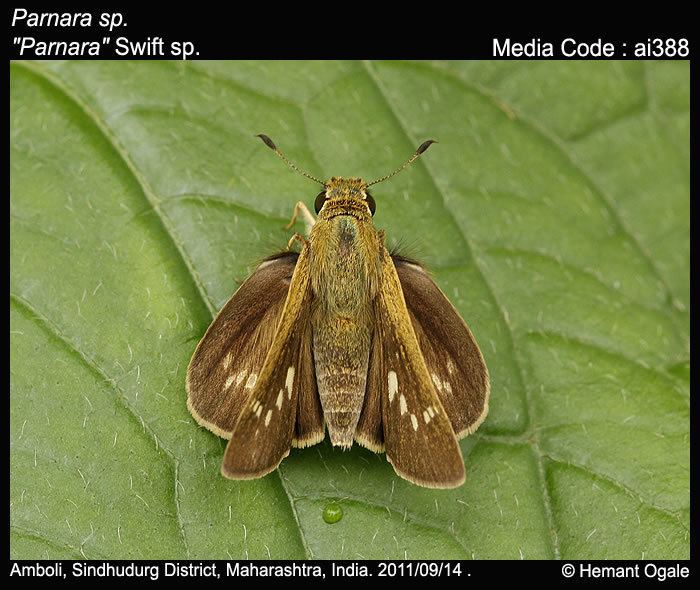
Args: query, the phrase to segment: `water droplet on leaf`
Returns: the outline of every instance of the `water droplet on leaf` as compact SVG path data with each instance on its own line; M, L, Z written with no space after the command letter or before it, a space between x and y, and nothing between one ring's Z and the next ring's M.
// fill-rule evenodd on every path
M324 507L323 514L323 518L325 522L329 524L333 524L338 522L342 519L343 515L343 511L340 505L335 502L331 502Z

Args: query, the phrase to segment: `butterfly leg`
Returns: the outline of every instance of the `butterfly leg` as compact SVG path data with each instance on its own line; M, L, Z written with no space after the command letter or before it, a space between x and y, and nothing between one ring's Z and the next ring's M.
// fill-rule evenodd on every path
M308 234L315 223L315 219L307 207L304 202L299 201L295 205L293 212L292 217L290 221L285 227L285 229L291 229L295 223L300 213L305 223L306 229L306 233Z
M305 237L298 233L295 233L290 239L288 242L287 246L287 250L290 250L295 241L301 242L302 246L307 244L307 241Z

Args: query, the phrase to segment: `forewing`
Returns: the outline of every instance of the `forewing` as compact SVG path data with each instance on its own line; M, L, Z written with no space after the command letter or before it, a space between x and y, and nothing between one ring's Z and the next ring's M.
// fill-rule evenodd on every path
M307 384L309 372L313 373L309 355L302 354L308 344L303 340L311 335L308 329L311 297L309 282L308 248L305 244L297 261L286 302L272 343L257 381L243 407L226 449L222 466L222 474L233 479L248 479L260 477L274 470L289 453L295 433L300 388Z
M396 269L388 252L384 249L382 253L382 281L380 291L375 301L376 329L371 364L374 375L370 379L371 384L378 384L382 418L384 443L387 457L399 475L419 485L434 488L449 488L461 485L465 477L463 460L451 423L438 396L424 360L409 316Z
M266 356L272 344L278 322L281 316L298 256L295 252L285 252L263 261L253 273L239 288L215 318L197 347L188 368L187 376L188 408L198 423L225 438L229 438L247 398L250 394L260 373Z
M367 385L361 413L355 433L355 441L374 452L381 452L385 450L382 420L381 394L386 392L386 387L382 388L382 384L386 382L386 377L383 373L381 367L382 361L381 354L382 350L378 331L376 329L373 337L368 369Z
M301 334L300 356L298 364L299 369L298 374L299 383L296 424L292 445L296 447L307 447L321 442L325 435L325 428L323 412L318 392L312 348L311 322L306 320L305 333Z
M490 387L488 371L480 350L471 332L457 311L424 269L415 262L393 255L394 262L412 323L432 381L458 438L472 434L487 416Z

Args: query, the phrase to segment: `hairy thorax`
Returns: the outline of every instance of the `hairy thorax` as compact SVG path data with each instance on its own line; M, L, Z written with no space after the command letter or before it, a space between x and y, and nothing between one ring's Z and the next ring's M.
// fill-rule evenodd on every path
M375 231L373 227L350 216L337 216L329 220L318 222L311 234L311 267L312 285L316 299L324 308L325 313L354 316L371 301L376 293L378 269L376 266ZM370 250L375 250L373 258Z

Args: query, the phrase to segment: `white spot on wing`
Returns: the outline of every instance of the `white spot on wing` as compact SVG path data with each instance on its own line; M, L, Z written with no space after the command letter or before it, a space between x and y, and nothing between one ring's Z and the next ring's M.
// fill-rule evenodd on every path
M265 425L266 427L269 425L271 418L272 414L272 410L268 410L265 420Z
M244 371L239 372L239 373L236 378L236 386L238 386L243 380L244 379L247 372L247 369L242 370Z
M398 391L398 381L396 372L392 370L388 372L388 396L390 404L394 400L395 395Z
M230 351L229 354L228 352L224 358L223 363L223 365L224 369L228 369L232 360L232 354Z
M442 382L437 374L433 373L431 375L433 382L438 390L442 391Z
M452 393L452 391L451 384L447 381L446 380L443 384L445 391L449 392L447 393Z
M415 415L413 414L410 415L412 424L414 430L417 431L418 427L418 421Z
M276 404L277 408L281 410L282 405L283 401L283 397L284 391L283 389L280 389L276 402Z
M287 389L288 393L288 397L291 399L293 383L294 382L295 370L293 366L291 366L288 368L285 385Z
M257 378L257 374L251 372L246 382L245 387L247 389L252 389L255 385Z
M401 415L405 414L407 411L407 405L406 400L404 394L400 395L400 409Z
M226 379L224 389L228 389L230 387L234 380L234 377L231 375Z
M423 417L426 424L428 424L430 421L431 417L428 411L423 411Z
M428 410L428 413L431 418L434 417L435 413L432 406L429 406L427 412Z
M262 410L262 405L259 405L256 410L255 413L258 418L261 416Z

